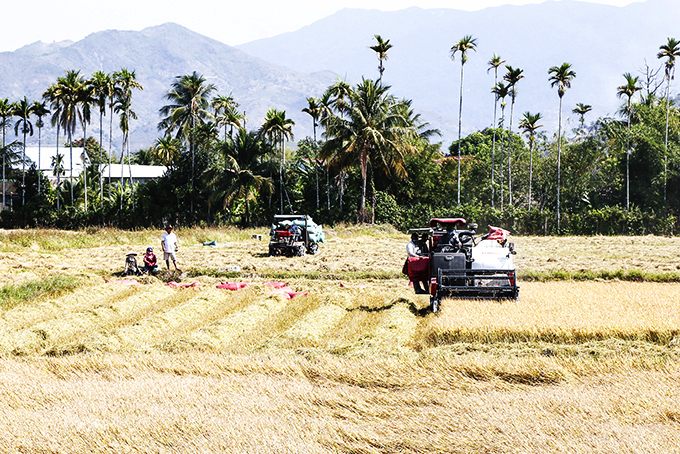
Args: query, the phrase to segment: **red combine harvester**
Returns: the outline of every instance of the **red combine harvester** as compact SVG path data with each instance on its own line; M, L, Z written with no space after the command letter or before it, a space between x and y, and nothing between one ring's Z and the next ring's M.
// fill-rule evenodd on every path
M508 242L509 231L496 227L489 226L489 233L482 235L476 235L477 224L467 222L461 218L435 218L430 220L429 228L412 229L408 232L427 236L427 240L421 247L421 256L408 258L407 265L408 274L411 281L429 283L430 304L432 312L438 312L442 298L475 298L518 299L519 293L513 261L514 244Z

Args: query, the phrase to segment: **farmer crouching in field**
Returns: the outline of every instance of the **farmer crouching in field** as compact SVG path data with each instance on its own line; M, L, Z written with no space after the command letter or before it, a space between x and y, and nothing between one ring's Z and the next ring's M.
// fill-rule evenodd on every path
M416 294L426 294L428 285L426 280L422 280L421 273L416 273L414 268L416 265L414 261L417 261L421 255L423 255L419 244L420 240L417 233L412 233L411 240L406 246L407 256L403 271L409 276L409 278L413 285Z
M123 274L124 276L135 275L141 275L142 273L138 266L136 258L137 254L133 252L131 252L126 255L125 269Z
M173 228L172 225L166 225L166 232L162 235L161 242L162 247L164 254L164 259L166 263L167 268L169 271L169 261L172 260L174 267L177 272L181 272L177 265L176 254L179 248L178 245L178 241L176 236L173 232Z
M146 249L146 253L143 258L144 266L144 273L149 274L155 274L158 269L157 260L156 256L153 252L153 248L150 247Z

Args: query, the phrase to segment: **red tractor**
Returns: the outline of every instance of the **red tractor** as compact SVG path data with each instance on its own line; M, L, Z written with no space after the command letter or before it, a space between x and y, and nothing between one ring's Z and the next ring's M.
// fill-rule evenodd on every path
M472 223L468 224L463 218L435 218L430 220L430 228L412 229L408 233L418 233L424 241L420 245L420 255L408 259L406 266L409 277L415 283L422 282L427 285L426 290L430 295L431 311L438 312L443 297L474 298L519 299L519 292L513 260L515 253L514 244L508 242L509 231L496 227L489 226L489 233L482 235L476 235L477 224Z

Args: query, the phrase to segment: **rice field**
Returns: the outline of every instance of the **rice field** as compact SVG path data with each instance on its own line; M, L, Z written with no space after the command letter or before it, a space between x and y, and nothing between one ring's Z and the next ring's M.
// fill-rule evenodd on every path
M400 273L408 237L387 227L340 227L329 231L318 255L299 258L267 257L267 243L251 237L266 230L179 229L181 274L168 272L128 280L120 276L127 251L160 250L160 231L119 232L0 231L0 423L0 451L22 453L217 452L344 453L497 453L680 452L680 285L672 280L680 265L680 239L655 237L514 238L521 289L519 301L444 300L440 314L428 313L429 297L415 294ZM602 272L638 270L640 276L669 277L654 283L614 279L564 280L536 279L561 272ZM237 292L216 287L226 281L251 284ZM294 298L266 284L287 284ZM35 292L25 296L20 290L30 287ZM170 280L188 287L171 288ZM216 248L202 245L216 239Z

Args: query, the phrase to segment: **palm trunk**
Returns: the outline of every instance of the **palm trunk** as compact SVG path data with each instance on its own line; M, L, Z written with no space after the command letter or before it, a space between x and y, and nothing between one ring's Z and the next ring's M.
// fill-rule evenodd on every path
M72 145L72 133L69 125L68 137L69 141L70 159L70 185L71 201L71 205L74 206L73 180L73 166Z
M99 168L100 170L99 174L100 184L100 205L102 212L103 216L103 182L101 172L101 168L103 160L103 156L102 152L103 148L103 111L100 107L100 142L99 140L100 150Z
M458 145L458 158L457 181L457 206L460 207L461 187L461 142L462 120L463 93L464 59L461 64L461 80L459 102L459 112Z
M666 105L665 131L664 152L664 181L663 200L665 206L667 191L667 168L668 146L669 115L670 107L669 101L670 87L670 77L667 77ZM630 126L630 112L629 114L629 128Z
M60 174L61 172L59 160L59 126L57 126L56 143L56 155L57 163L56 161L57 167L57 210L59 213L60 209Z
M111 200L111 192L112 174L111 167L112 145L112 135L113 113L113 103L110 103L110 137L108 155L108 164L109 168L108 185L108 193L109 205Z
M38 194L42 193L41 192L41 140L41 127L38 127L39 135L38 166Z
M528 204L528 211L532 210L531 209L532 191L532 185L533 163L533 137L530 137L529 149L530 153L530 170L529 181Z
M87 180L87 162L88 158L86 148L86 126L84 122L83 124L84 135L83 140L83 164L84 190L84 194L85 212L89 211L88 210L88 196L87 191L88 193Z
M560 96L559 110L558 129L558 150L557 173L557 208L556 212L557 218L557 229L559 234L560 228L560 198L561 176L561 131L562 109L562 96Z
M629 211L630 207L630 180L629 169L630 147L630 128L631 116L630 97L628 103L628 108L627 131L627 141L626 164L626 210Z
M492 146L491 172L491 207L495 209L495 154L497 119L497 97L494 95L495 100L494 107L493 131ZM494 79L497 80L497 77Z
M514 111L514 95L511 104L511 112L509 126L508 149L508 157L507 155L508 163L508 187L509 201L508 205L511 206L513 205L512 189L511 157L512 151L512 126Z
M26 125L24 122L23 137L23 141L22 162L22 207L25 203L25 160L26 138ZM23 121L25 122L26 120Z

